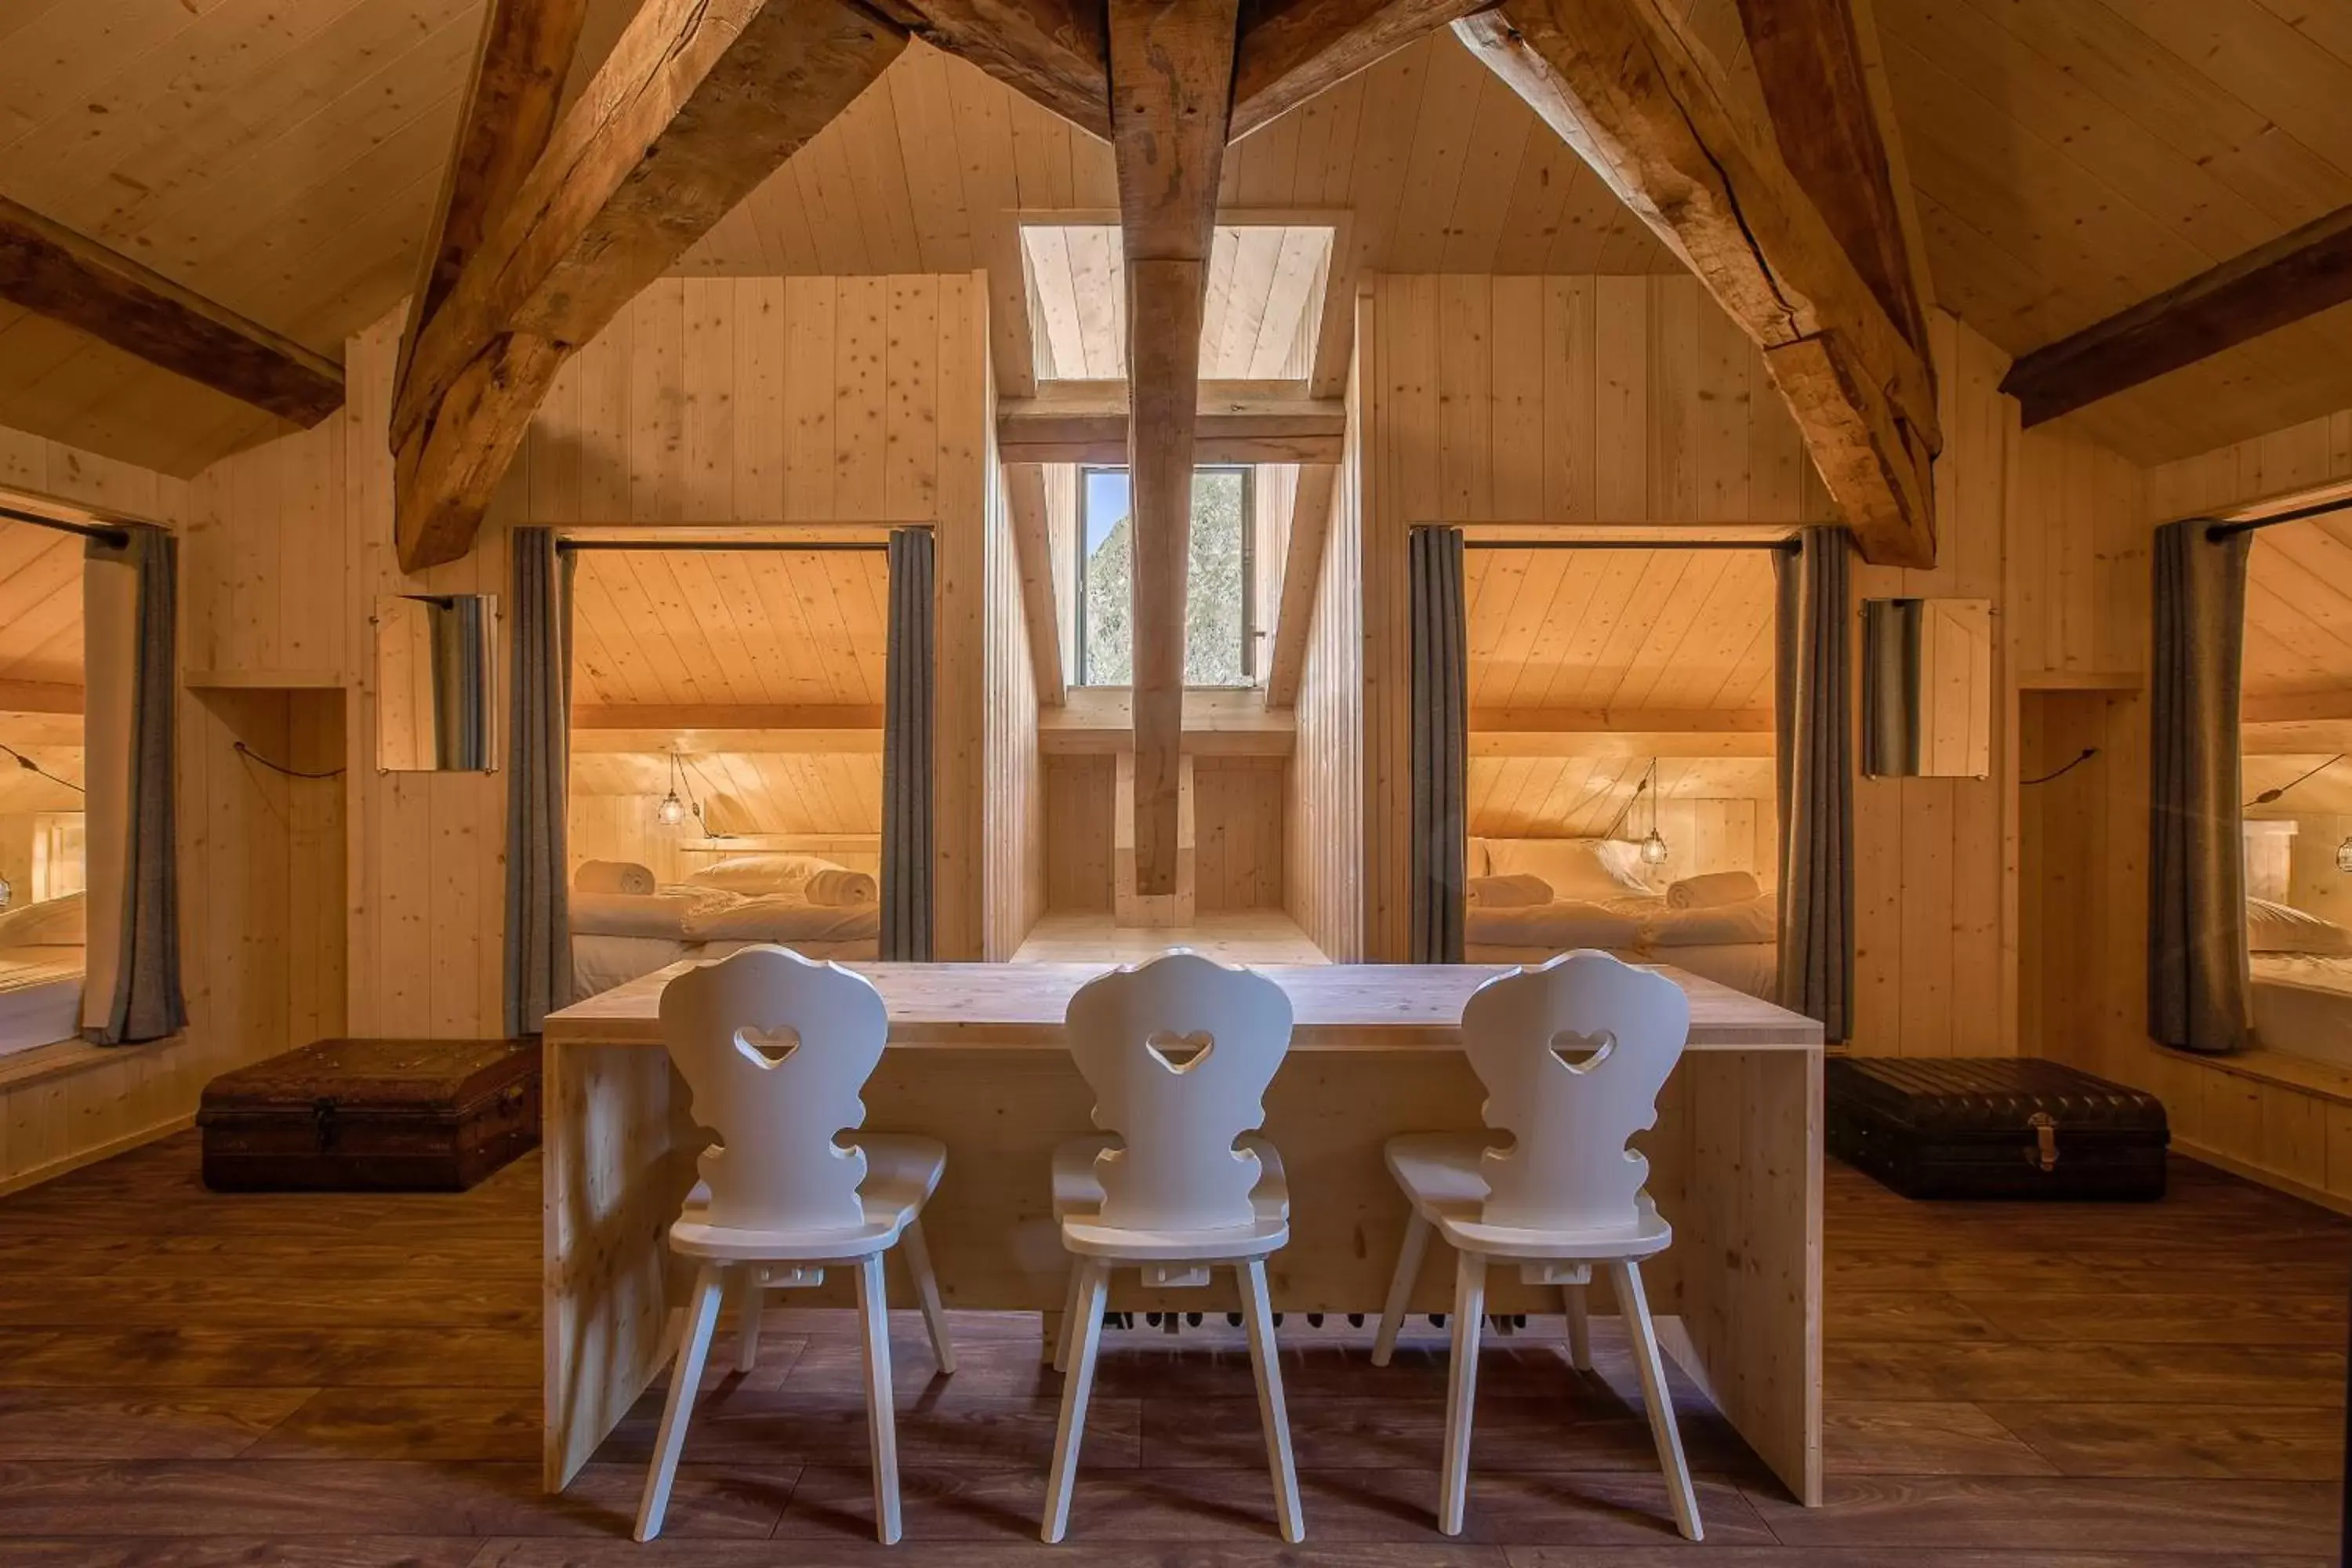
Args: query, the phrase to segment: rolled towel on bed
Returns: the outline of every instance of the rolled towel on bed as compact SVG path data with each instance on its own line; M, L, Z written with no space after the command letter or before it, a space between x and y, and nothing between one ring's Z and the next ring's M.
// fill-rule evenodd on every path
M616 893L646 896L656 893L656 879L651 870L639 863L590 859L583 862L575 872L573 887L576 891L593 893Z
M811 874L800 890L808 904L825 907L851 907L877 902L878 896L878 885L874 876L839 867L834 867Z
M1552 888L1543 879L1530 872L1510 875L1476 877L1470 879L1466 887L1466 902L1469 907L1480 909L1511 909L1546 905L1552 901Z
M1746 870L1734 870L1691 877L1675 881L1667 889L1666 902L1672 910L1698 909L1746 902L1760 896L1761 890L1755 875Z

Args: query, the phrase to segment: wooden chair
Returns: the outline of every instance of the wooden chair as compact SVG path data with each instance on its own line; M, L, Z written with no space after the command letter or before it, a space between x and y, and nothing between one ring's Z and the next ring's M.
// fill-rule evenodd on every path
M1655 1124L1657 1097L1687 1042L1689 1001L1673 982L1596 951L1580 951L1491 979L1473 994L1462 1020L1465 1051L1486 1090L1486 1124L1515 1140L1506 1150L1486 1134L1411 1133L1388 1142L1385 1161L1412 1207L1374 1346L1375 1364L1387 1365L1433 1229L1457 1252L1446 1437L1438 1514L1441 1531L1451 1536L1463 1530L1480 1331L1489 1260L1517 1264L1526 1282L1563 1288L1573 1364L1590 1369L1584 1291L1595 1266L1607 1270L1630 1333L1649 1420L1682 1535L1697 1542L1703 1533L1638 1263L1668 1247L1673 1235L1644 1188L1647 1160L1626 1146L1633 1134Z
M1288 1241L1288 1194L1279 1155L1255 1131L1264 1121L1263 1094L1287 1051L1293 1015L1287 995L1272 980L1180 950L1093 979L1074 995L1066 1018L1071 1053L1097 1097L1094 1121L1108 1137L1075 1140L1057 1150L1053 1175L1055 1214L1074 1264L1065 1337L1055 1363L1068 1370L1041 1535L1049 1543L1064 1538L1110 1275L1116 1268L1138 1267L1146 1284L1162 1289L1206 1286L1215 1267L1231 1267L1239 1283L1283 1537L1295 1544L1304 1534L1273 1329L1264 1259Z
M836 964L812 962L781 947L758 945L675 979L663 991L659 1012L666 1045L690 1090L694 1117L719 1137L699 1158L701 1182L668 1233L671 1250L698 1265L635 1535L641 1542L658 1534L725 1288L734 1273L745 1303L743 1361L755 1354L759 1308L764 1289L814 1286L831 1264L856 1268L878 1538L892 1544L901 1534L883 1258L902 1239L942 1373L953 1373L953 1358L919 1216L944 1172L945 1148L933 1139L859 1131L866 1113L858 1095L884 1052L887 1022L880 995L866 979Z

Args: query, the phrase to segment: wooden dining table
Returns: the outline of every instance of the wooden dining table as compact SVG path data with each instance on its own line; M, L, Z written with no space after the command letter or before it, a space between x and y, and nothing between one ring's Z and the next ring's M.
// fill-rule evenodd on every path
M1661 967L1691 998L1689 1047L1660 1100L1657 1125L1634 1141L1675 1242L1643 1271L1666 1348L1800 1502L1816 1504L1821 1492L1822 1037L1817 1022L1689 973ZM664 1243L709 1141L661 1045L657 1000L681 963L552 1014L544 1027L545 1484L562 1489L663 1368L673 1348L688 1276L668 1259ZM863 1095L868 1129L930 1135L948 1147L946 1175L925 1216L930 1251L950 1308L1042 1311L1047 1334L1065 1300L1069 1268L1051 1216L1048 1170L1055 1144L1091 1131L1091 1097L1062 1043L1063 1017L1072 993L1107 963L852 963L880 989L889 1021L889 1047ZM1462 1007L1493 965L1265 965L1295 1006L1293 1047L1265 1097L1265 1133L1282 1152L1292 1191L1292 1240L1268 1266L1277 1310L1378 1314L1408 1212L1382 1162L1384 1141L1402 1131L1480 1129L1484 1093L1460 1047ZM1113 1291L1114 1310L1223 1310L1231 1305L1211 1290L1145 1290L1139 1280ZM1559 1311L1558 1293L1496 1269L1488 1305L1495 1313ZM1452 1269L1425 1267L1412 1310L1445 1311ZM808 1292L810 1304L848 1304L845 1278ZM1596 1282L1591 1310L1614 1310Z

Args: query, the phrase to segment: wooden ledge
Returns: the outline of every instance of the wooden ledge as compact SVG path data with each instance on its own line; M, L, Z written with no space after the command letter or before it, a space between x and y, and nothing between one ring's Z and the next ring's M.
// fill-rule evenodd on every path
M1193 689L1183 692L1181 751L1194 756L1289 755L1295 745L1295 718L1291 710L1267 710L1255 689ZM1039 710L1039 745L1045 754L1117 754L1133 749L1132 693L1129 688L1070 688L1065 706Z

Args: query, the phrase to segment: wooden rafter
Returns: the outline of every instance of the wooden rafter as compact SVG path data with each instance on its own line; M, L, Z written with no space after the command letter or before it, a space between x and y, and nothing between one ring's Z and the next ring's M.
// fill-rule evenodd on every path
M844 0L647 0L535 162L503 216L463 267L441 308L424 324L394 399L396 534L401 563L409 571L463 556L560 364L877 78L907 43L896 26Z
M2016 360L2000 389L2020 399L2023 426L2041 424L2352 300L2352 207L2345 207L2229 260L2152 298Z
M1109 139L1110 121L1105 22L1102 6L1075 0L869 0L873 7L929 44L958 56L1097 137Z
M1004 475L1013 544L1022 589L1025 627L1039 703L1048 708L1064 705L1066 690L1061 658L1059 626L1052 564L1045 476L1041 464L1005 461Z
M1270 709L1294 706L1302 674L1338 475L1336 465L1318 464L1301 467L1296 486L1265 690L1265 702Z
M1739 16L1779 148L1799 186L1811 197L1883 310L1916 348L1927 344L1927 324L1918 261L1893 174L1895 161L1889 153L1900 131L1882 115L1867 73L1856 0L1737 0Z
M1229 134L1239 0L1110 0L1108 7L1113 129L1125 262L1130 412L1129 447L1133 522L1132 588L1135 891L1146 899L1176 893L1180 842L1185 602L1198 398L1199 344L1222 160Z
M306 427L315 426L344 403L344 381L341 364L188 289L126 256L63 226L13 201L0 197L0 297L95 337L151 363Z
M1246 0L1240 12L1231 133L1236 141L1292 108L1412 42L1425 33L1493 4L1495 0Z
M404 373L421 325L436 314L497 217L514 198L550 140L557 121L565 79L584 22L588 0L493 0L488 5L431 234L420 255L417 282L412 293L399 363Z
M1869 561L1925 567L1936 558L1929 464L1940 446L1931 362L1886 310L1780 153L1773 131L1739 109L1713 58L1658 0L1507 0L1504 7L1454 23L1457 35L1605 180L1635 214L1686 262L1728 313L1759 345L1826 483Z
M1299 382L1199 382L1195 406L1194 459L1195 463L1330 463L1338 461L1347 417L1342 399L1312 397ZM1126 459L1131 410L1129 386L1123 381L1045 383L1034 398L1002 400L998 406L999 448L1003 462L1117 464Z

